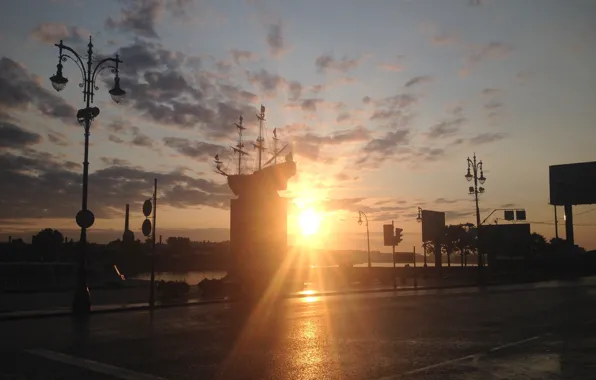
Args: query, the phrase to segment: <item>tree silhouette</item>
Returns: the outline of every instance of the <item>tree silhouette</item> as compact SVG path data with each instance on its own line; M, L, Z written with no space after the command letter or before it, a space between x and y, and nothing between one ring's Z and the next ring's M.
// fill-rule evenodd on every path
M39 255L42 261L49 261L51 260L58 261L61 249L64 242L64 236L60 231L49 228L41 230L41 231L33 237L32 245Z

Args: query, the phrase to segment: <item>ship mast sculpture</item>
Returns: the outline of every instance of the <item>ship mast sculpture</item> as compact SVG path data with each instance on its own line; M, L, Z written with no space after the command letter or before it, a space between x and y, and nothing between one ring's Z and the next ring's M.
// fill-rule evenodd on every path
M288 180L296 174L296 164L293 160L291 152L287 154L284 162L277 163L277 158L286 148L288 144L277 150L278 136L275 128L273 156L263 164L262 159L266 148L263 133L266 108L261 104L260 113L256 115L259 122L259 134L252 146L257 150L257 169L251 173L243 170L243 157L249 155L244 149L243 134L244 128L242 116L235 125L238 130L238 143L232 147L233 153L238 156L238 167L237 174L229 174L222 167L219 155L215 155L216 172L226 177L230 188L237 198L231 199L230 216L230 247L232 258L232 263L228 273L246 285L265 286L263 280L271 279L285 258L287 249L287 200L279 196L278 191L286 189Z

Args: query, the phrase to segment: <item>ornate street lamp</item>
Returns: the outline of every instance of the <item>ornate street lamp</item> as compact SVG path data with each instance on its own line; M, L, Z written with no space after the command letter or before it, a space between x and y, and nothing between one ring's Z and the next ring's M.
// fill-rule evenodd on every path
M83 125L85 138L84 151L83 174L82 207L76 216L76 222L81 229L80 242L80 252L78 260L78 270L76 286L72 308L73 315L86 315L90 312L91 304L89 292L87 285L86 260L86 247L87 243L86 230L94 224L94 214L87 208L88 178L88 161L89 139L91 122L97 117L100 111L98 107L90 107L94 97L94 91L100 89L96 84L96 80L100 72L107 68L115 75L113 88L109 92L113 100L118 104L123 98L126 92L120 87L119 64L122 63L118 56L105 58L97 61L94 57L92 40L90 36L86 57L86 61L73 49L63 44L62 40L54 46L59 47L59 60L56 74L49 78L55 91L62 91L66 86L69 80L62 74L63 64L68 58L77 65L82 75L82 81L79 85L83 90L83 100L86 104L85 108L79 110L76 116L79 123Z
M367 238L368 258L368 267L371 268L371 260L370 243L369 230L369 226L367 217L365 213L361 211L358 211L359 213L358 225L362 225L363 221L362 220L362 216L364 216L365 220L366 230L367 234Z
M483 173L483 164L481 160L478 162L474 153L473 159L467 158L468 167L465 177L468 182L474 180L474 185L469 187L469 194L474 196L475 199L476 215L477 243L479 280L481 283L483 279L482 275L483 257L481 250L481 239L480 226L481 228L479 205L479 194L485 193L485 189L482 186L478 187L478 183L485 184L486 178Z

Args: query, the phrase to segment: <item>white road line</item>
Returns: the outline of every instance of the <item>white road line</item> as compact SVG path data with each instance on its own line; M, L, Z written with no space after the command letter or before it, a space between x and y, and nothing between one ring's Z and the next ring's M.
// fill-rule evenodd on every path
M495 352L503 349L512 347L533 341L549 335L550 334L545 334L509 343L496 347L489 349L488 351L480 352L462 357L441 362L434 364L409 371L396 375L383 377L376 380L394 380L402 378L402 377L416 374L428 371L434 369L454 364L460 362L479 358L486 355L488 353Z
M55 361L82 368L94 372L108 375L125 380L168 380L164 378L137 372L102 363L87 359L76 357L53 351L41 349L24 350L31 354L39 356Z
M522 340L510 343L509 343L490 349L489 352L495 352L503 349L508 348L519 345L539 339L549 334L544 334L542 335L536 336Z

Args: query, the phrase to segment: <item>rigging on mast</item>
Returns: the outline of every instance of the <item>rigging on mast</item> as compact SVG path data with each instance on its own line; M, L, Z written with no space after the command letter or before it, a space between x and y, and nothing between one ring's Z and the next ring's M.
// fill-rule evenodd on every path
M256 140L256 143L253 143L254 148L258 149L258 170L262 170L262 153L265 149L264 145L263 128L263 124L265 120L265 106L261 105L260 114L256 115L259 121L259 134Z
M244 129L246 129L243 125L243 118L241 115L239 118L239 122L234 124L238 130L238 142L236 146L231 147L238 156L238 175L242 174L242 158L244 155L248 155L248 153L243 150L244 146L243 138L242 134Z

